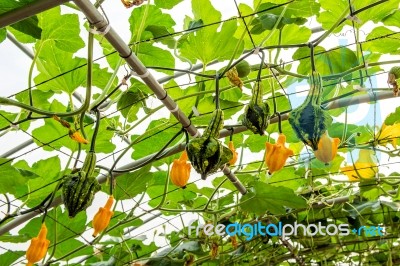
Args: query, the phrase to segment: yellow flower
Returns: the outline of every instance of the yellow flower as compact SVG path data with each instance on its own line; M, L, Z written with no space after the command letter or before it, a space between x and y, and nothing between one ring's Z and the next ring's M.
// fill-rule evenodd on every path
M184 151L181 155L179 159L175 159L171 167L170 174L171 182L175 185L180 187L185 188L188 181L190 177L191 164L187 163L188 157L186 151Z
M327 164L332 161L335 157L337 153L338 146L340 142L340 138L333 138L329 137L327 130L322 136L319 141L318 144L318 150L314 151L314 155L315 155L317 159Z
M80 143L84 144L88 144L89 142L88 140L84 139L81 135L79 131L71 130L70 128L69 133L69 137L74 140Z
M229 161L229 165L234 165L236 162L238 158L238 154L235 149L233 141L230 141L228 144L229 149L232 151L233 156L231 160Z
M340 168L341 172L343 172L348 178L351 182L361 181L361 179L370 179L374 178L378 170L376 162L373 156L373 151L369 150L360 150L359 154L359 158L357 160L352 166L348 166Z
M399 138L400 136L400 123L396 124L390 125L387 125L383 124L379 134L378 137L378 143L381 145L385 146L390 142L395 150L396 148L397 150L397 138Z
M32 265L45 257L50 241L46 239L47 232L47 228L45 224L46 223L43 223L39 232L38 236L31 239L31 242L29 247L26 253L26 256L28 261L27 266L32 266Z
M280 134L276 143L277 144L272 144L268 142L266 142L266 151L265 162L269 169L269 174L270 174L283 168L289 156L293 156L294 155L292 150L285 147L286 137L284 134Z
M93 237L97 236L99 232L103 231L109 224L111 218L113 214L113 211L111 211L112 206L114 201L114 199L112 195L110 195L104 207L100 207L98 211L94 217L92 223L93 229L94 227Z

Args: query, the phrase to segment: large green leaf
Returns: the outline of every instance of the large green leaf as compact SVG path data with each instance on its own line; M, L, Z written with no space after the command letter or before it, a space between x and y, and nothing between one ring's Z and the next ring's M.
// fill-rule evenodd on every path
M138 58L142 61L144 65L151 67L151 66L160 67L171 68L173 69L175 66L175 60L171 53L167 50L157 47L149 43L143 43L139 45L138 50ZM173 70L157 70L168 74L173 74Z
M37 66L39 73L34 79L35 83L38 84L44 82L37 88L44 91L65 92L72 94L78 87L83 85L86 80L86 68L83 66L87 63L85 59L74 57L72 53L63 51L58 49L49 42L47 42L37 60Z
M155 37L151 31L152 28L148 26L164 27L167 32L173 32L172 26L174 26L175 22L170 15L162 12L159 6L152 5L148 6L143 4L142 6L138 7L133 10L129 19L130 27L131 33L132 31L131 43L136 42L138 33L142 28L142 31L139 40L144 40L150 37ZM147 9L147 14L145 13Z
M194 15L194 19L197 20L202 20L204 24L208 24L220 21L221 20L221 16L220 12L215 9L212 4L211 1L207 0L192 0L192 11Z
M137 135L132 135L131 140L139 142L133 146L134 152L133 150L132 157L134 159L138 159L145 156L159 151L162 147L166 145L169 140L180 130L180 126L175 126L171 127L171 123L168 122L164 119L157 120L153 120L150 124L146 131L145 136L141 137ZM175 140L171 145L177 141ZM143 141L144 137L146 139ZM179 137L176 139L179 140Z
M178 4L184 0L155 0L155 5L159 8L171 9Z
M13 264L17 259L22 257L26 252L27 251L16 251L12 250L14 251L7 251L4 253L0 255L0 261L1 261L3 265L13 265Z
M3 29L0 29L0 43L3 42L6 38L6 36L7 32L5 28L1 28Z
M392 1L388 2L382 2L376 6L366 9L356 15L354 26L359 28L370 20L376 23L380 22L383 19L393 13L398 9L398 1ZM337 21L339 17L344 11L349 10L348 0L339 0L335 1L325 0L320 0L321 7L324 11L318 14L317 21L321 23L324 29L328 29L334 25ZM366 7L372 4L378 3L374 0L355 0L353 3L353 7L355 11ZM351 20L346 20L346 21L334 29L334 32L339 32L345 24L352 26Z
M37 43L36 47L39 51L41 45L45 43L49 42L51 46L55 45L54 46L64 51L73 53L84 47L84 42L79 36L80 32L80 28L79 24L78 15L74 14L70 14L60 15L60 7L56 7L44 12L39 13L39 26L43 28L41 39L41 41Z
M344 72L350 68L358 65L358 61L356 56L354 52L348 48L344 47L337 49L326 51L322 46L318 46L314 48L315 62L315 66L316 70L322 75L327 75ZM306 47L302 47L297 50L293 55L293 60L300 60L300 63L297 69L298 73L306 75L310 74L311 72L310 49Z
M47 196L53 192L57 184L57 179L61 177L60 173L61 169L60 160L58 156L53 157L35 162L31 167L25 161L21 161L17 162L14 166L20 170L25 170L23 174L28 178L34 174L34 178L30 178L27 183L19 187L16 196L24 200L28 207L36 206L44 200L46 196Z
M242 203L240 206L242 210L247 212L254 213L260 215L270 212L273 214L285 214L286 212L285 207L294 208L305 208L307 205L304 199L296 195L291 189L284 187L278 187L266 184L262 182L258 181L254 183L254 191L249 192L242 197L240 201Z
M25 185L28 179L22 175L21 174L16 168L11 165L12 160L4 158L0 158L0 193L2 194L9 193L11 194L15 194L17 187L20 186Z
M152 173L150 172L151 164L149 164L143 167L136 171L127 173L122 175L117 178L117 184L114 190L114 196L116 200L130 199L143 192L146 191L149 182L153 177Z
M36 16L32 16L22 20L11 25L11 27L20 32L26 35L28 35L34 38L35 39L40 39L41 37L41 29L38 25L38 19ZM32 2L34 1L28 0L15 1L13 0L2 0L0 3L0 14L19 8L26 5L27 4Z
M237 28L236 21L228 21L223 23L220 31L215 31L218 29L218 25L208 27L200 29L198 31L189 34L187 41L182 44L180 51L182 55L193 62L197 59L206 64L214 60L220 61L230 59L234 53L236 45L238 44L239 40L233 37ZM235 58L238 57L243 49L243 43L240 43Z
M400 52L399 44L400 38L400 34L385 27L380 26L373 29L368 35L366 40L371 40L363 45L364 50L365 49L372 52L376 52L385 54L399 54ZM386 36L388 35L391 37L385 38L381 38L382 36Z
M234 53L236 45L239 45L237 52L234 57L238 57L243 49L243 43L237 43L240 41L233 37L237 28L237 24L235 20L223 22L220 31L216 31L219 29L219 25L211 25L198 30L189 34L186 40L182 45L180 51L182 56L194 62L198 59L205 64L215 60L223 61L222 60L230 59ZM209 0L192 0L192 7L195 18L197 20L201 19L205 24L216 22L220 20L221 14L211 4Z

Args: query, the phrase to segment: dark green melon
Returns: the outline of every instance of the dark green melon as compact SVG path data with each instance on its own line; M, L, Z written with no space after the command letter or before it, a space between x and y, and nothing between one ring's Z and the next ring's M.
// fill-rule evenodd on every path
M320 75L315 71L310 77L310 82L311 86L306 99L300 106L292 110L289 115L288 120L295 132L298 138L305 144L311 147L314 151L318 149L318 143L320 139L332 122L332 117L328 113L328 112L321 107L322 87L322 81Z

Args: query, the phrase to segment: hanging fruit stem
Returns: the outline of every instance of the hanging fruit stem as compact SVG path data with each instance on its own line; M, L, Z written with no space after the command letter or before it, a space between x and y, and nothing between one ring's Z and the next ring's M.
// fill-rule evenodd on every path
M219 94L220 94L219 87L219 81L220 77L217 71L215 79L216 83L215 92L216 96L215 94L215 99L216 109L220 109L220 105Z

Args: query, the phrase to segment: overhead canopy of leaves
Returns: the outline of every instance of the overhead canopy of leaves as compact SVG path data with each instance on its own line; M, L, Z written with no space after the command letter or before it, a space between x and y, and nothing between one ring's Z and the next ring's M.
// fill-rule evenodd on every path
M25 52L31 56L31 64L20 64L20 53L10 62L0 59L4 68L12 68L16 75L2 75L3 86L0 101L0 137L2 145L0 164L0 260L2 265L21 265L26 263L25 253L31 239L38 234L42 221L46 223L50 245L43 262L47 265L211 265L307 265L311 264L344 265L398 265L400 260L398 172L400 135L400 110L398 98L393 95L400 84L400 78L388 75L390 68L400 66L399 39L400 22L399 1L351 0L294 0L253 0L233 1L189 0L171 0L128 1L134 5L128 9L119 1L103 2L101 13L132 51L153 77L136 74L109 42L115 36L95 34L93 46L89 45L89 19L71 3L41 12L0 29L0 43L3 54L17 51L6 38L11 35L26 48ZM182 152L191 136L184 134L189 125L181 125L175 116L179 109L202 134L218 106L224 113L223 146L233 145L239 157L234 165L227 166L238 181L233 182L219 170L203 182L193 166L185 189L170 183L169 174L174 162L185 157ZM341 139L336 156L326 164L318 160L312 151L301 142L286 119L291 110L303 103L311 87L306 78L315 70L322 76L321 105L335 120L327 130L329 137ZM236 224L253 225L301 224L348 225L350 230L364 230L362 235L291 235L284 238L257 234L247 239L251 227L235 237L208 235L198 225ZM97 155L94 174L102 186L89 208L71 220L66 212L58 189L67 174L85 175L83 164L90 150ZM251 89L259 78L265 93L259 97L271 107L271 120L264 136L254 134L241 126L243 112L253 96ZM276 144L279 133L286 135L286 147L293 151L283 168L270 174L265 162L266 142ZM115 200L110 210L113 214L107 228L94 240L92 221L96 211L102 211L111 192ZM232 85L224 72L240 58L249 64L250 72L241 77L242 88ZM29 0L0 0L0 21L4 14L35 2ZM367 226L384 226L384 236L367 236ZM88 140L87 144L77 142L73 132ZM327 155L337 148L324 143ZM238 192L239 182L245 187L247 194ZM49 199L54 199L58 206L48 207ZM88 61L88 51L93 51L93 62ZM8 89L9 80L19 85ZM80 189L73 195L83 200ZM310 45L314 45L314 57L312 61ZM169 111L161 102L169 102ZM162 92L154 93L154 86ZM371 173L367 178L359 175Z

